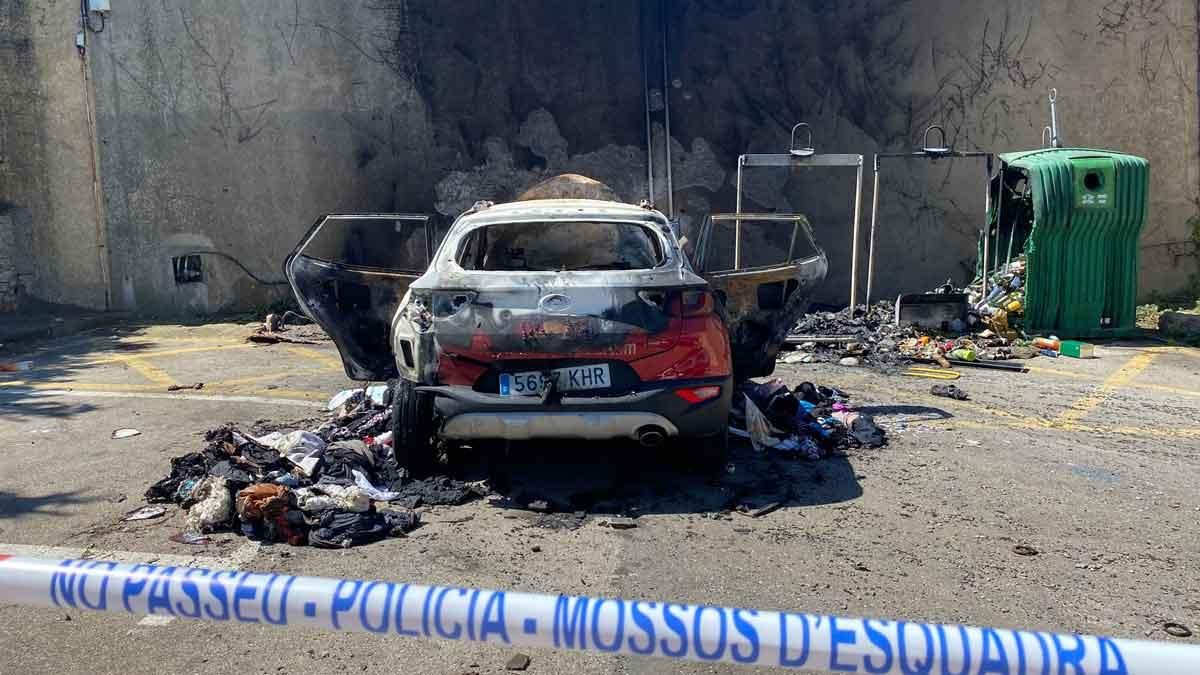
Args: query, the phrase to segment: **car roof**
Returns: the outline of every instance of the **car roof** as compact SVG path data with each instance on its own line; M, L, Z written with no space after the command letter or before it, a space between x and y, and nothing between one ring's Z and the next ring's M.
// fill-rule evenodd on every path
M619 202L585 199L543 199L497 204L463 216L459 224L475 226L481 224L527 220L607 220L636 221L660 224L666 224L666 217L656 210Z

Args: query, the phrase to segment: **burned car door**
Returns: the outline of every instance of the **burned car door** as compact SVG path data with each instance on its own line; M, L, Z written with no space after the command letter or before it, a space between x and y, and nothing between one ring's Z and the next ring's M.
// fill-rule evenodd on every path
M330 214L319 218L284 263L285 272L302 310L328 333L338 348L347 376L354 380L378 381L395 377L397 372L389 337L392 319L410 284L428 268L432 253L432 230L429 216L416 214Z
M826 254L816 243L807 219L798 214L744 214L714 214L706 218L701 226L695 250L695 268L708 282L724 305L726 323L730 336L735 374L738 378L767 376L773 372L776 356L790 329L807 310L814 291L824 281L828 268Z

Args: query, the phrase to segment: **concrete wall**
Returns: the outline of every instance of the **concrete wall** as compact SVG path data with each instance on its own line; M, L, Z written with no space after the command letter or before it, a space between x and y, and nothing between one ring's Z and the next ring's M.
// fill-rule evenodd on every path
M82 63L75 47L79 3L75 0L4 0L0 5L0 216L8 216L16 229L10 241L14 265L0 274L14 276L23 293L48 301L103 309L106 303L104 227L93 192L92 141L84 102L87 91Z
M551 174L573 170L609 183L628 201L645 197L646 164L640 35L644 23L655 35L657 24L628 0L439 2L434 0L120 0L102 33L89 35L113 308L208 313L284 297L279 264L317 215L327 211L403 210L453 214L478 199L504 200ZM1145 155L1152 163L1152 206L1142 248L1142 293L1178 290L1198 271L1192 224L1200 211L1196 3L1177 0L1098 2L879 0L833 3L784 0L666 0L671 39L671 141L676 205L689 229L703 212L733 210L733 172L739 152L781 152L794 121L809 121L823 153L910 149L928 123L942 123L958 149L1013 150L1039 146L1049 86L1060 90L1059 116L1066 142ZM89 196L90 167L79 61L72 46L77 2L8 2L0 26L0 59L37 67L2 69L0 85L26 94L1 102L4 163L0 163L0 201L33 217L30 290L43 298L102 305L98 252L105 238ZM965 277L982 208L982 167L962 162L887 167L881 196L877 296ZM748 207L796 210L809 214L835 265L823 299L844 302L849 274L851 175L763 173L748 176ZM258 281L224 257L203 252L204 282L176 285L170 258L206 250L234 256Z

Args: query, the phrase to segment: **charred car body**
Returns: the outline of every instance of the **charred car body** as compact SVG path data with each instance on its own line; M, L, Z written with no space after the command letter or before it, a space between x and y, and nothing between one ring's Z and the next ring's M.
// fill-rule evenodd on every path
M520 440L544 438L633 439L651 448L678 436L689 439L689 448L709 457L723 456L734 378L769 374L786 330L805 309L811 289L825 277L826 257L813 243L806 223L795 223L814 253L793 260L796 231L786 261L754 268L705 272L694 269L665 215L651 208L591 199L544 199L498 205L482 202L458 217L434 252L434 234L427 217L401 214L332 215L321 218L285 262L285 270L303 309L333 337L351 379L391 381L396 454L416 469L433 458L433 441ZM696 249L722 245L710 225Z

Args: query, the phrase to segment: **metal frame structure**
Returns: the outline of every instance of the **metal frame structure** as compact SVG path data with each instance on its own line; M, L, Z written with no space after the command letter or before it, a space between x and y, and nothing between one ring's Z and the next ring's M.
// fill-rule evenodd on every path
M863 154L816 154L812 141L811 127L804 122L793 126L789 151L785 154L745 154L739 155L736 182L734 261L734 270L741 269L741 220L740 215L750 219L763 219L761 214L751 218L751 214L742 214L743 170L747 168L778 167L797 168L838 167L857 167L854 200L852 262L850 302L853 308L857 298L856 280L857 276L863 170ZM796 147L796 131L802 128L808 131L807 145ZM774 214L771 219L783 220L794 219L794 215ZM794 226L792 242L794 248L796 226Z
M869 236L867 280L865 302L869 307L872 291L874 263L874 247L878 216L880 176L880 159L924 159L935 161L945 158L986 158L987 185L985 203L984 234L984 267L985 287L984 291L986 295L987 259L987 215L990 211L990 186L995 153L983 151L957 151L945 145L946 137L944 129L939 125L930 125L925 131L921 148L911 152L899 152L877 153L874 157L874 182L871 221ZM935 129L940 135L940 145L930 145L930 135Z

